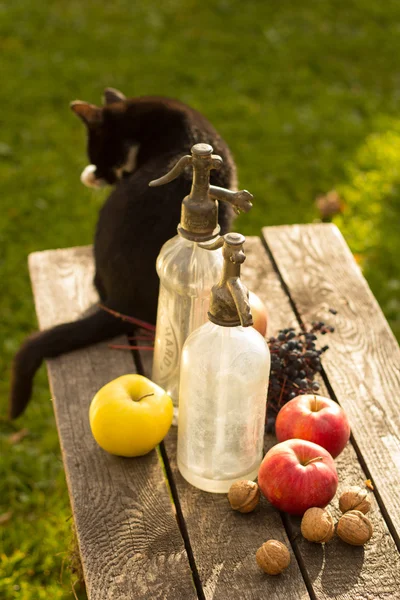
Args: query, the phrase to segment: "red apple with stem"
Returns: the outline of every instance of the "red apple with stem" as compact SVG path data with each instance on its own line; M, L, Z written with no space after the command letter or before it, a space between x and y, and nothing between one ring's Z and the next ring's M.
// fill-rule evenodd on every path
M315 507L323 508L330 502L335 495L338 483L337 473L332 456L323 448L314 443L298 439L293 439L278 444L269 450L265 456L259 469L258 480L259 487L267 499L278 509L296 515L302 515L308 508Z
M350 426L346 415L340 406L331 399L317 395L305 394L296 397L283 406L278 415L275 426L276 435L279 442L295 438L311 441L323 447L335 458L342 452L350 437Z

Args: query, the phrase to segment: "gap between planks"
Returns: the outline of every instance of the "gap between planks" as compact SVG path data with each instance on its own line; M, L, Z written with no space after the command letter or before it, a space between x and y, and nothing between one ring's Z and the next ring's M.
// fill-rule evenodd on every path
M286 538L289 542L302 576L302 583L307 589L307 596L314 600L330 599L334 593L335 598L348 600L356 595L361 600L370 598L372 593L376 597L395 598L399 583L399 558L394 541L387 528L386 522L379 509L373 496L372 500L374 508L372 514L375 530L372 540L365 548L360 549L349 546L336 539L324 548L320 545L307 543L300 534L300 520L286 515L281 515L283 522L282 530L287 532ZM269 310L269 335L274 334L279 327L296 326L296 320L301 322L302 318L276 266L272 264L269 256L259 238L248 238L246 244L246 252L248 259L243 266L243 278L246 285L259 295ZM351 444L349 444L337 461L339 476L338 494L349 486L358 483L366 478ZM196 537L196 531L190 518L196 492L189 493L183 484L179 475L174 467L170 475L183 503L183 515L190 520L186 524L191 536L196 559L200 568L204 559L200 542ZM151 374L151 358L148 353L142 355L147 375ZM174 442L167 438L166 447L174 466ZM340 515L336 498L330 507L336 521ZM265 443L267 451L276 441L272 436L266 436ZM281 581L280 597L291 597ZM203 582L207 581L203 569L201 573ZM267 530L266 539L271 536L271 531ZM322 386L320 393L328 395ZM268 595L268 587L264 586L264 592ZM213 557L213 548L208 551ZM214 597L206 595L207 600Z
M189 485L178 472L176 462L176 428L173 427L164 442L164 458L169 467L168 471L170 487L174 490L175 505L179 508L178 517L185 536L187 532L196 567L196 571L206 600L248 599L257 600L266 597L276 600L286 598L303 600L316 597L312 590L312 583L304 581L304 576L299 567L295 550L289 540L280 513L263 498L260 507L251 514L242 515L231 510L225 494L209 494ZM289 570L278 577L265 576L256 565L255 552L262 543L271 538L280 540L288 546L293 557ZM141 357L141 368L147 377L151 377L152 363L151 353L142 352ZM250 237L249 244L259 243L264 257L266 256L259 240Z
M374 537L365 548L356 549L343 543L337 538L324 547L306 542L300 533L300 519L282 514L289 539L295 552L311 597L321 599L334 597L347 600L351 597L370 599L372 593L378 597L395 597L400 583L400 561L394 541L389 532L385 521L373 496L372 520L375 528ZM269 335L275 335L279 328L296 326L295 308L281 282L260 239L248 238L245 249L248 259L243 266L243 278L246 285L261 297L269 312ZM337 499L343 490L366 479L351 443L336 460L339 476L339 484L337 496L329 507L336 521L340 517L340 512L337 506ZM277 441L270 436L266 436L266 448ZM310 228L317 235L319 230L312 225L303 228ZM328 395L322 383L321 394ZM263 263L270 265L262 268Z
M374 494L376 498L383 517L397 547L400 553L400 540L395 528L386 508L381 495L366 462L356 441L351 432L350 442L354 448L357 458L367 477L372 482L374 489ZM270 248L265 238L261 237L261 240L284 290L288 298L299 325L303 330L305 325L288 287L280 272ZM340 404L338 399L330 383L322 361L322 367L321 376L325 386L331 399ZM283 520L287 529L288 525L287 520ZM289 539L290 534L288 533Z
M374 586L379 597L393 597L393 591L398 584L395 572L398 561L397 551L384 520L375 504L373 519L376 530L372 541L365 550L365 560L361 557L360 550L347 546L338 539L323 549L320 545L310 544L301 538L299 524L301 520L281 514L281 529L287 533L285 537L291 548L302 576L302 584L307 590L307 596L314 600L331 599L333 591L338 593L335 597L348 600L354 592L361 599L368 599ZM247 238L246 251L248 259L243 266L243 278L246 285L261 296L269 311L269 334L275 333L278 327L296 326L295 307L289 301L289 295L283 290L282 285L260 240L256 238ZM340 478L338 492L364 479L366 479L350 443L337 461ZM181 477L174 467L172 474L175 486L179 491L184 508L182 512L189 520L187 527L190 533L196 559L201 569L204 558L200 542L196 537L196 531L191 520L191 508L194 504L193 498L201 493L189 492L182 483ZM151 357L146 353L142 355L146 373L151 374ZM166 446L174 465L174 444L168 435ZM265 441L266 450L277 442L272 436L266 436ZM330 507L336 520L340 515L335 502ZM279 593L291 597L281 580ZM267 527L264 541L275 535ZM207 581L203 569L201 573L203 583ZM351 572L347 574L347 566L352 563ZM268 588L264 583L264 592L268 593ZM247 525L250 533L251 526L250 521ZM377 564L380 555L383 559ZM207 599L214 597L206 595Z
M290 237L292 232L300 226L281 226L283 227L264 228L261 239L289 301L299 323L301 327L304 327L302 314L290 290L289 285L282 273L282 267L287 266L282 264L282 252L279 256L279 251L275 251L267 239L273 232L273 236L271 239L275 240L280 237L284 240ZM392 518L385 504L380 488L379 484L362 451L354 433L354 428L352 426L351 441L359 461L369 480L370 478L374 486L374 493L383 517L399 552L400 552L400 537ZM312 226L315 238L321 237L322 238L332 236L337 244L342 244L348 250L347 246L340 233L337 235L338 230L335 226L328 224L316 224ZM322 376L325 385L332 399L341 404L340 399L334 388L331 384L326 369L323 365ZM310 235L310 225L306 226L301 226L304 233ZM369 292L368 286L365 281L365 285ZM286 269L287 276L290 269ZM382 312L378 305L379 312Z
M51 359L47 363L65 471L88 594L94 600L143 598L163 600L167 597L184 600L197 597L187 556L171 505L160 463L154 452L133 460L112 456L99 448L90 431L88 411L91 400L100 387L118 376L136 371L130 353L118 354L108 348L108 343L104 342ZM97 298L92 287L93 265L91 247L40 252L29 255L29 263L37 313L42 329L79 318Z
M193 580L198 598L198 600L206 600L196 564L181 506L171 467L163 440L157 448L158 452L158 456L164 476L177 522L184 544L192 574ZM139 350L133 350L133 354L138 374L145 376L149 376L150 374L144 365L147 361L142 361L142 356Z

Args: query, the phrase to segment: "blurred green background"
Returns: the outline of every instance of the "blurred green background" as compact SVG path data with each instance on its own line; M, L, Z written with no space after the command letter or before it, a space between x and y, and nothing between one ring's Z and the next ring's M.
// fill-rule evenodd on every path
M0 5L0 67L1 71L0 158L1 205L0 222L0 272L1 414L6 412L10 360L25 336L37 327L26 261L31 251L91 243L97 212L108 192L96 193L84 188L78 178L86 162L84 128L67 107L73 98L98 103L106 85L118 88L128 95L158 94L176 97L205 113L229 143L237 160L240 182L256 195L254 210L237 223L243 233L258 234L261 225L314 221L321 218L314 199L335 189L343 212L334 217L358 260L396 335L400 336L399 268L400 178L400 3L396 0L267 1L219 0L210 1L176 0L51 1L14 0ZM68 551L71 535L71 514L44 369L36 381L34 400L24 416L14 425L1 420L0 523L0 598L24 600L72 598ZM18 437L13 435L23 428L28 430Z

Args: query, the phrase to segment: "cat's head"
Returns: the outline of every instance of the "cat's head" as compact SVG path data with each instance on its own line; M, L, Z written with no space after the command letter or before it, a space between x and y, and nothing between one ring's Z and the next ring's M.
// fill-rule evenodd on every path
M120 92L112 88L107 88L104 93L103 102L103 108L78 100L71 103L71 108L80 118L86 126L88 136L87 151L90 164L82 171L81 180L86 186L98 188L108 184L113 184L123 177L133 172L135 168L138 146L133 140L127 138L123 130L123 115L126 108L126 97Z

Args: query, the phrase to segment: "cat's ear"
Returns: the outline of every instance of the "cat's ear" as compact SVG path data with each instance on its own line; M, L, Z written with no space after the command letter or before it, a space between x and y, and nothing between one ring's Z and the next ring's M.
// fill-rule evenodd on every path
M107 88L104 90L103 99L103 104L106 105L111 104L116 102L125 101L126 97L123 93L116 89L112 88Z
M71 102L70 107L81 119L88 127L98 125L103 122L103 114L102 109L94 105L81 101L78 100Z

